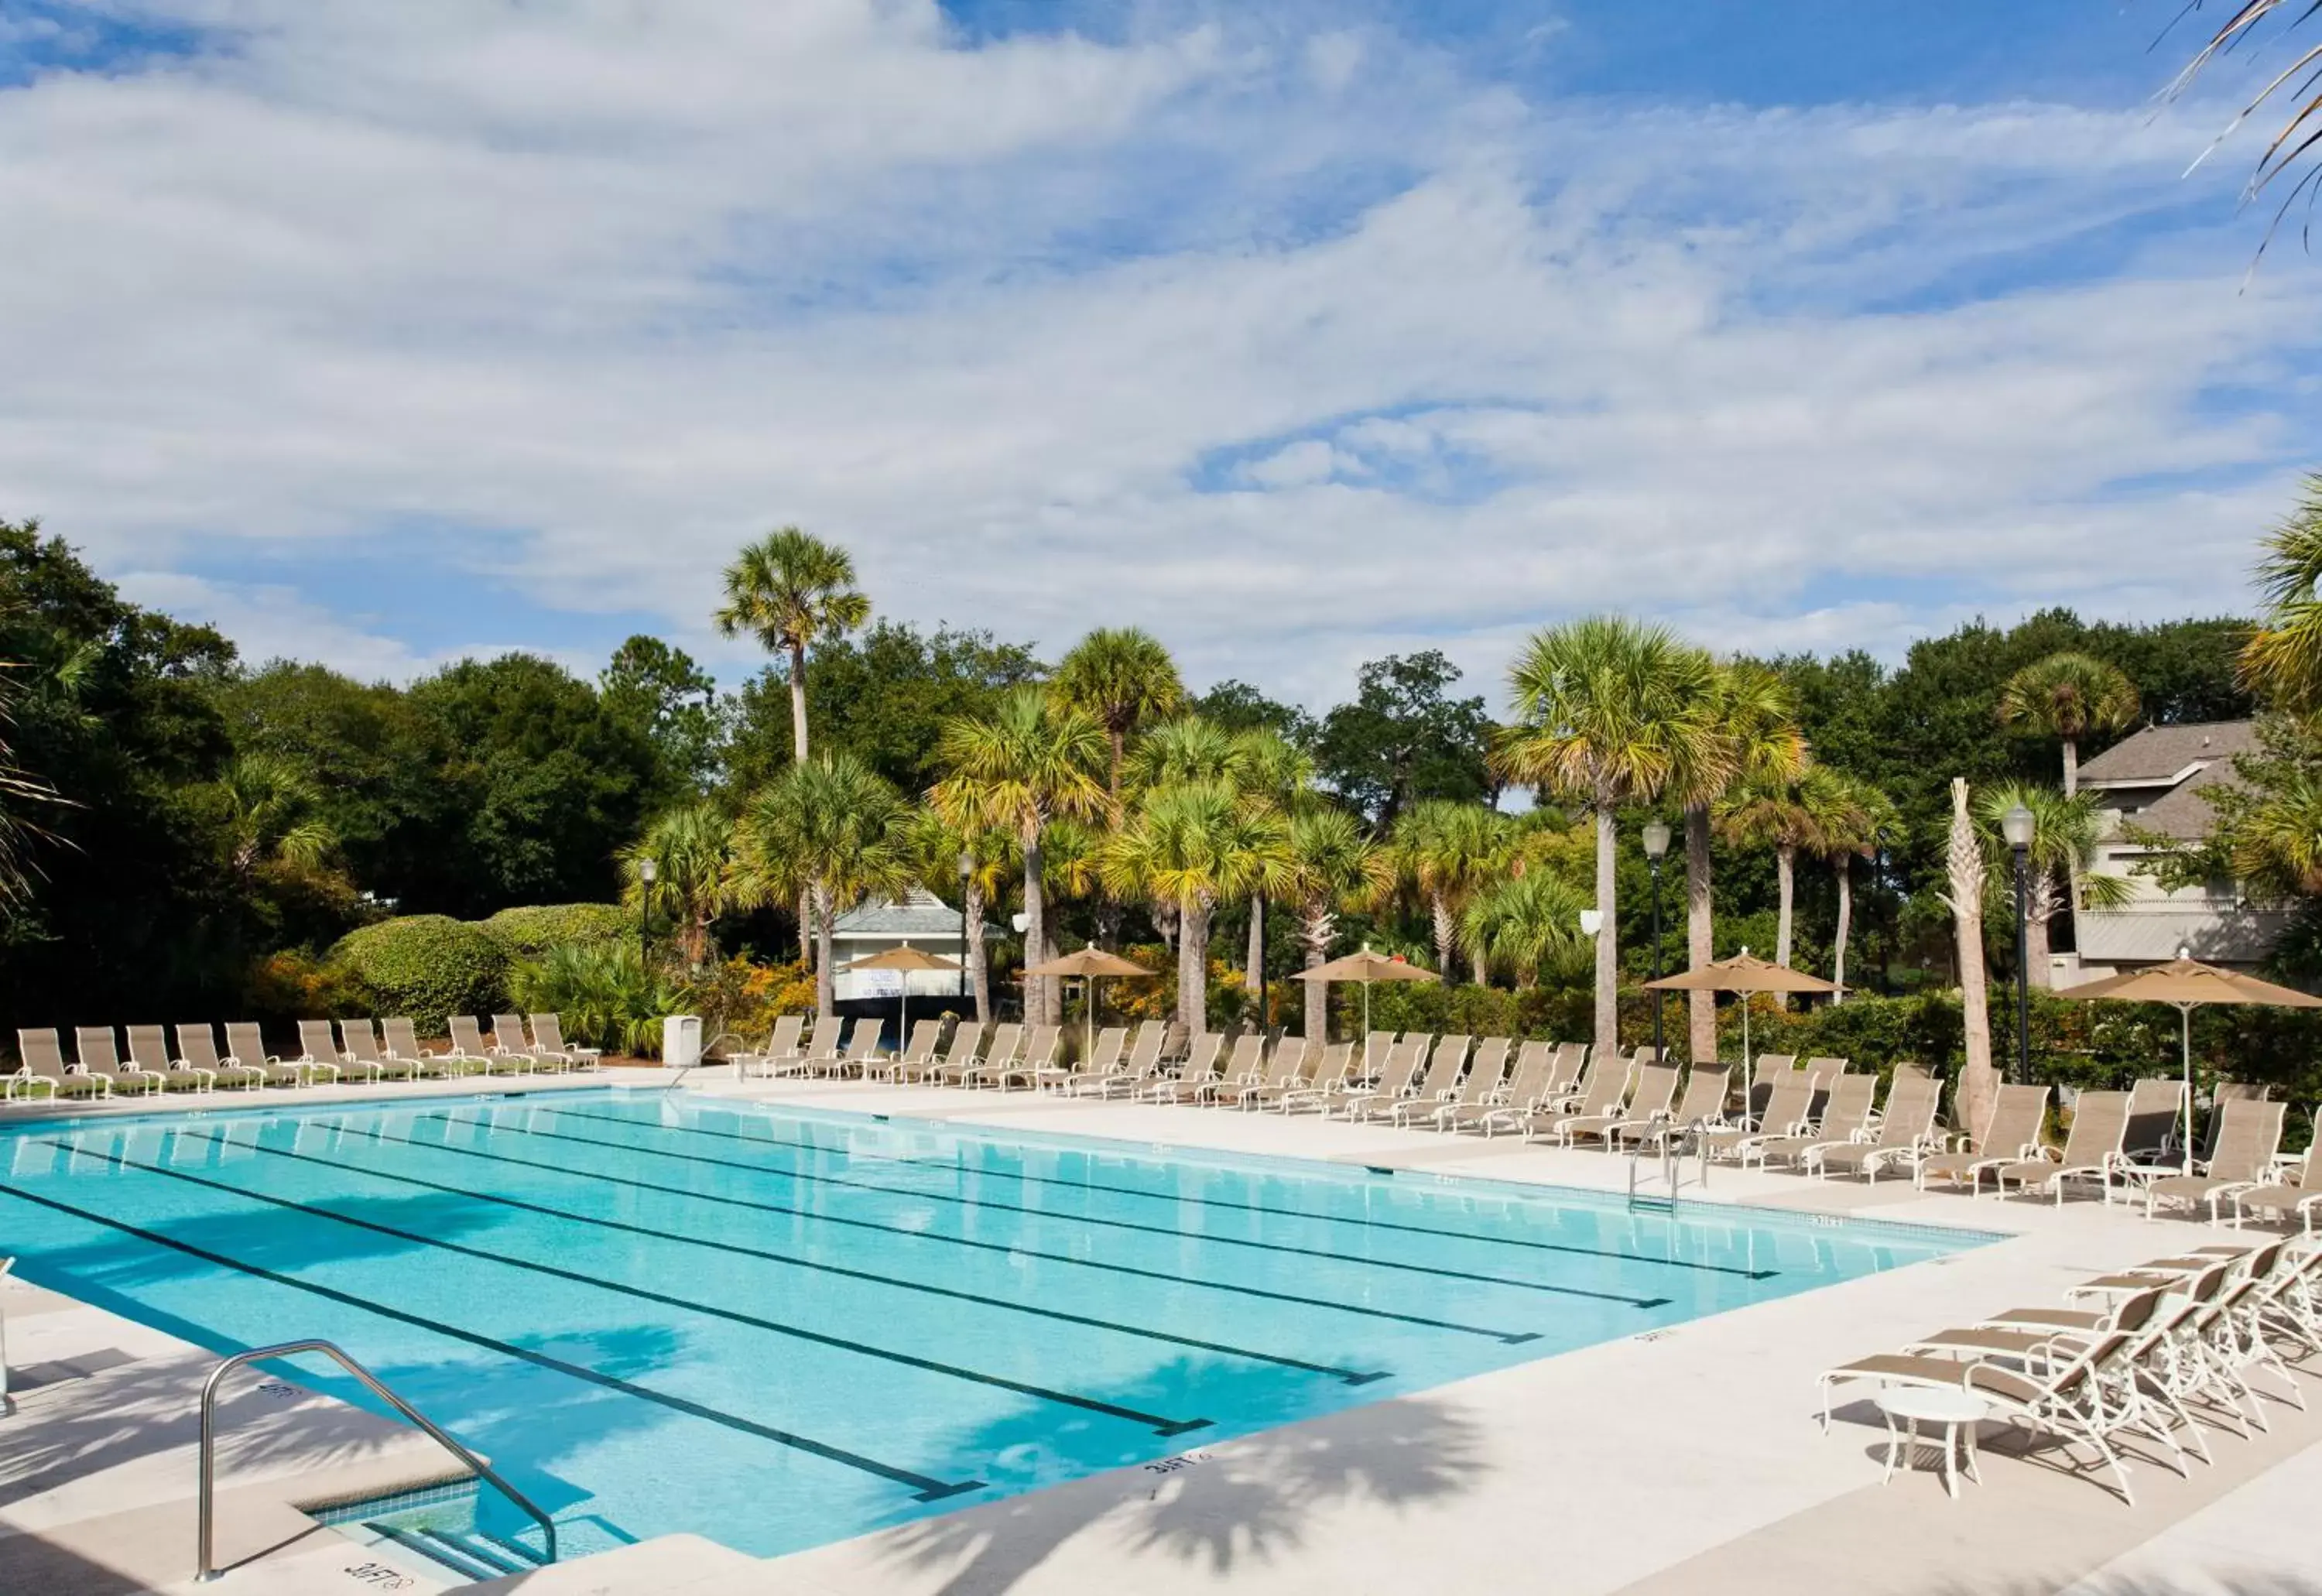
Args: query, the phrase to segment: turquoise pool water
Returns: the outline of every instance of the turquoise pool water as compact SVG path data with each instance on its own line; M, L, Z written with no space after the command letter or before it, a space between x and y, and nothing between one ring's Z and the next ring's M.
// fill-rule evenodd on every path
M312 1336L338 1341L555 1514L567 1553L684 1529L761 1555L803 1547L1274 1426L1956 1251L1976 1235L1689 1206L1677 1218L1577 1191L1227 1156L611 1090L307 1108L271 1107L0 1128L0 1245L24 1275L223 1352ZM364 1402L353 1383L301 1365L304 1382ZM526 1527L512 1512L488 1521L513 1537Z

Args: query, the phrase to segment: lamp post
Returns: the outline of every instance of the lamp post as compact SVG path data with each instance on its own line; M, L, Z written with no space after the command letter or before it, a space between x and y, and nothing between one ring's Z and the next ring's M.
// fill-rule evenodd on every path
M2012 852L2016 905L2016 973L2018 1018L2018 1084L2030 1081L2027 920L2028 917L2028 857L2037 825L2034 815L2019 801L2001 817L2002 835Z
M960 938L961 945L958 995L964 1008L968 995L969 975L967 962L969 944L968 909L969 886L973 873L974 862L970 853L963 849L956 862L960 889Z
M1666 823L1657 819L1645 825L1641 836L1649 864L1652 889L1652 980L1658 982L1662 977L1661 865L1671 841L1671 829ZM1656 1061L1665 1058L1663 1033L1665 994L1657 990L1653 996L1652 1040Z
M640 860L638 867L641 888L640 896L640 959L641 971L648 962L649 919L651 889L657 879L657 862L651 856Z

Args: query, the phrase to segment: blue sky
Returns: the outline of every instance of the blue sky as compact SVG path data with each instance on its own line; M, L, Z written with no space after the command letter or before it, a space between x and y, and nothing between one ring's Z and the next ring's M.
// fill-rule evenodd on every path
M1487 685L1529 629L1597 607L1651 614L1721 649L1905 649L1915 635L2056 603L2127 618L2243 608L2250 551L2312 461L2317 264L2290 246L2249 276L2266 213L2236 205L2257 142L2244 134L2185 176L2272 54L2236 63L2174 105L2155 98L2193 42L2164 0L1950 0L1933 7L1799 0L1417 4L1307 0L787 0L783 6L496 0L0 0L0 214L11 217L10 274L0 281L0 515L40 515L141 599L223 625L245 646L403 678L465 652L529 646L590 670L630 630L662 632L733 678L755 661L708 631L720 565L745 537L793 521L849 545L881 614L988 626L1057 649L1091 624L1143 624L1175 646L1196 680L1239 675L1312 704L1344 695L1362 659L1441 646Z

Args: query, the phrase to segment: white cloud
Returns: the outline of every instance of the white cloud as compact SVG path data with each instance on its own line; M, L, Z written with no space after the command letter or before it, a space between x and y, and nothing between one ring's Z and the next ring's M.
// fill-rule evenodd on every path
M2142 616L2239 606L2248 541L2273 517L2311 418L2302 371L2316 294L2294 268L2236 294L2247 237L2074 252L2189 193L2173 176L2200 138L2176 120L2044 105L1779 112L1523 105L1402 41L1195 27L1107 46L1065 35L963 49L930 3L802 0L782 5L177 0L167 14L231 32L232 47L121 77L59 74L0 97L0 214L11 217L10 271L0 281L0 514L40 513L153 602L206 606L257 656L282 649L392 676L425 664L383 621L343 633L290 588L186 578L289 545L387 536L409 517L489 530L473 558L557 606L660 614L674 637L732 669L747 656L705 635L718 567L743 536L796 520L854 547L881 610L1063 643L1093 622L1146 624L1179 646L1195 679L1235 674L1312 702L1344 694L1358 661L1392 648L1441 646L1484 678L1540 622L1603 606L1660 613L1722 647L1901 647L1970 610L2058 602Z

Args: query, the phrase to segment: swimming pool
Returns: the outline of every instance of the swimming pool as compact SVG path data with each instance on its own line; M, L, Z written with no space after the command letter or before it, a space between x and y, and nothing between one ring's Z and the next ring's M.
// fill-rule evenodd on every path
M763 1555L802 1547L1958 1250L1979 1236L1689 1205L1678 1217L1577 1191L1258 1159L613 1090L27 1123L0 1129L0 1253L17 1253L19 1273L223 1352L311 1336L336 1340L556 1515L566 1554L684 1529ZM369 1406L358 1386L301 1364L300 1380Z

